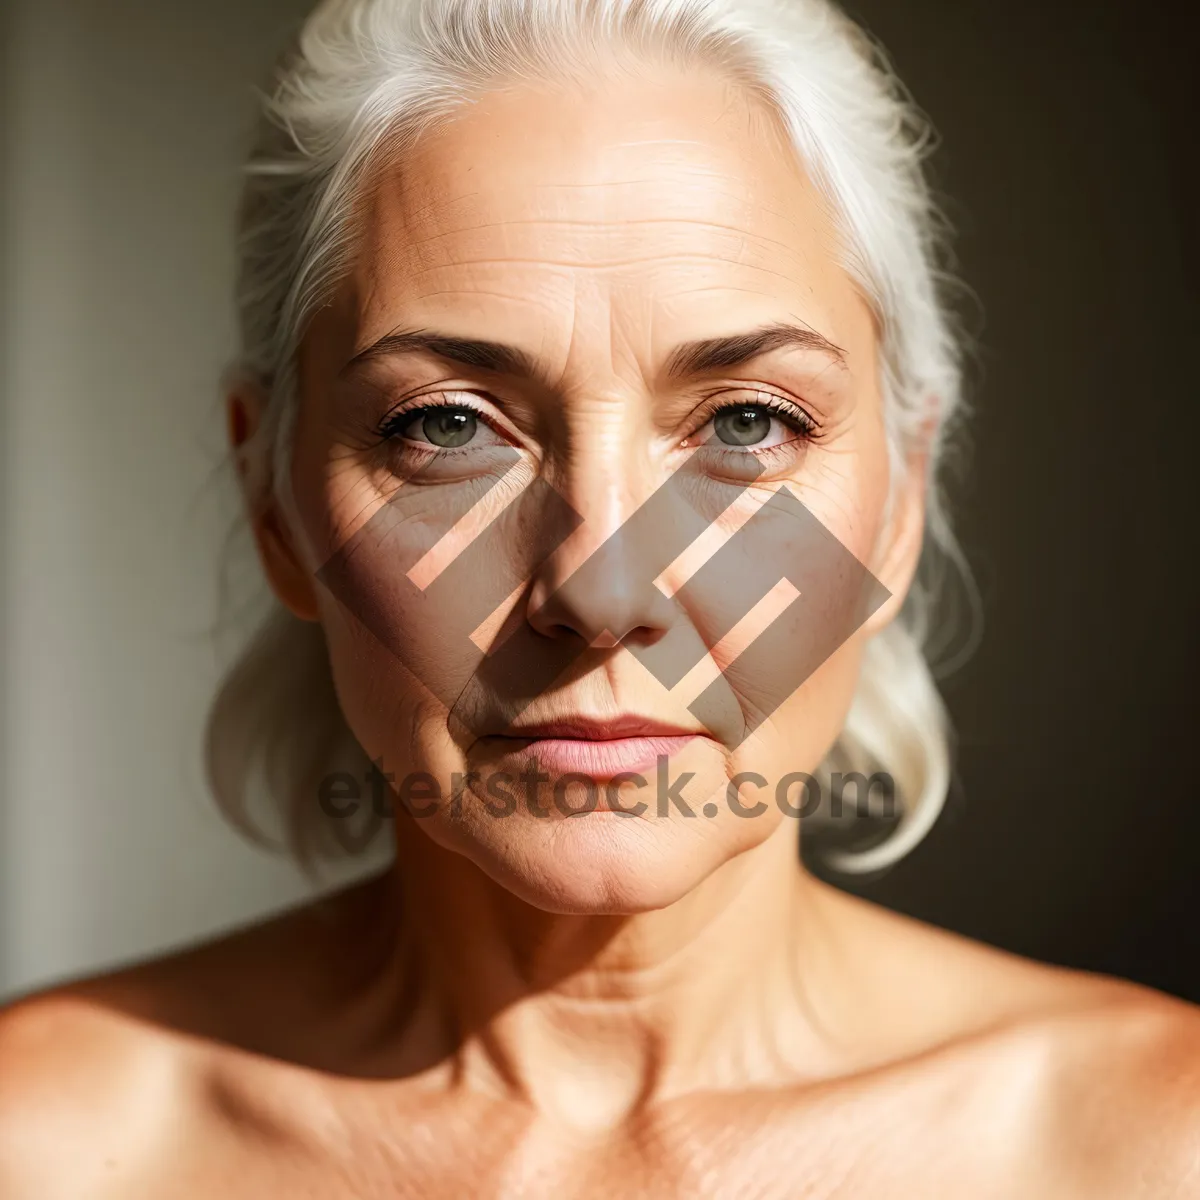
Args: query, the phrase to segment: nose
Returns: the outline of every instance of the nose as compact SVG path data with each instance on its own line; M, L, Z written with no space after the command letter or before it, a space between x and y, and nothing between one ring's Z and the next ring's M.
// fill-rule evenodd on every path
M529 595L527 619L536 632L548 638L580 637L588 647L610 647L622 642L641 646L652 645L663 637L677 619L677 605L653 583L679 552L663 524L671 518L665 492L654 493L638 502L631 499L631 481L611 467L600 473L590 487L572 487L567 498L583 521L577 530L536 572Z

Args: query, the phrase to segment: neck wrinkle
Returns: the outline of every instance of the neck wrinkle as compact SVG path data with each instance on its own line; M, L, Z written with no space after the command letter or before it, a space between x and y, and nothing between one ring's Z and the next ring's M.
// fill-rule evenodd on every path
M801 1075L822 1076L833 1070L837 1052L815 1014L830 1007L818 1001L835 957L826 952L827 929L815 912L818 889L799 864L794 826L786 824L760 845L726 864L688 895L666 909L632 916L560 915L534 909L497 884L466 858L430 842L420 830L399 829L400 847L385 893L399 909L386 991L407 991L409 1018L400 1040L410 1042L419 1028L439 1043L439 1054L454 1086L516 1100L575 1127L611 1127L654 1102L695 1091L768 1086Z

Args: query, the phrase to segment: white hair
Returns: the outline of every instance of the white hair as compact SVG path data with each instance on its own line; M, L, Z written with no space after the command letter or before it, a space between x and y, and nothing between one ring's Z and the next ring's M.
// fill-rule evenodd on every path
M876 315L893 480L909 467L913 449L926 445L927 535L916 580L897 619L866 643L859 685L844 728L823 770L885 771L893 779L902 814L885 841L862 852L839 852L830 862L842 871L872 871L895 861L923 837L941 810L950 781L950 729L926 654L942 628L934 604L960 559L946 518L938 480L960 404L961 344L947 300L946 230L924 174L932 134L875 43L828 0L328 0L311 15L277 69L247 170L240 226L238 291L241 349L234 371L264 389L270 400L255 440L263 470L257 486L287 503L297 348L311 318L346 272L353 252L353 208L370 167L381 156L402 157L422 132L490 88L521 79L569 78L613 51L717 71L751 91L776 113L840 224L845 266ZM247 808L257 771L282 809L287 842L302 862L332 845L316 802L316 782L339 754L359 752L337 707L322 631L279 608L233 667L210 712L207 749L210 779L223 808L252 834Z

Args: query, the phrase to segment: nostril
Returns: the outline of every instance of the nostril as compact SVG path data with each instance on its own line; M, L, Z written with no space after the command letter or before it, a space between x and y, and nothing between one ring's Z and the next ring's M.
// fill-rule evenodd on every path
M548 595L541 604L531 604L528 619L535 630L547 637L577 636L590 648L608 649L625 642L647 645L657 642L675 621L676 605L647 578L634 593L627 580L587 579L582 569Z
M526 614L530 627L546 638L578 637L588 648L611 649L625 641L645 646L657 642L679 617L676 603L654 584L664 567L662 538L648 535L660 531L649 527L641 509L603 540L586 545L579 539L542 563L533 577Z

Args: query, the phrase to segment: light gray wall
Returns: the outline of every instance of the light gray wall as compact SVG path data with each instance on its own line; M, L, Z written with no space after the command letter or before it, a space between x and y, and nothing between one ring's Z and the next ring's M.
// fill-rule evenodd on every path
M3 756L0 789L0 995L177 943L292 901L306 890L296 870L247 848L223 825L202 785L199 730L218 672L213 640L218 549L235 508L222 480L211 479L222 441L218 378L232 345L232 219L239 161L253 104L252 91L307 0L117 0L12 0L5 85L4 279L3 498Z

